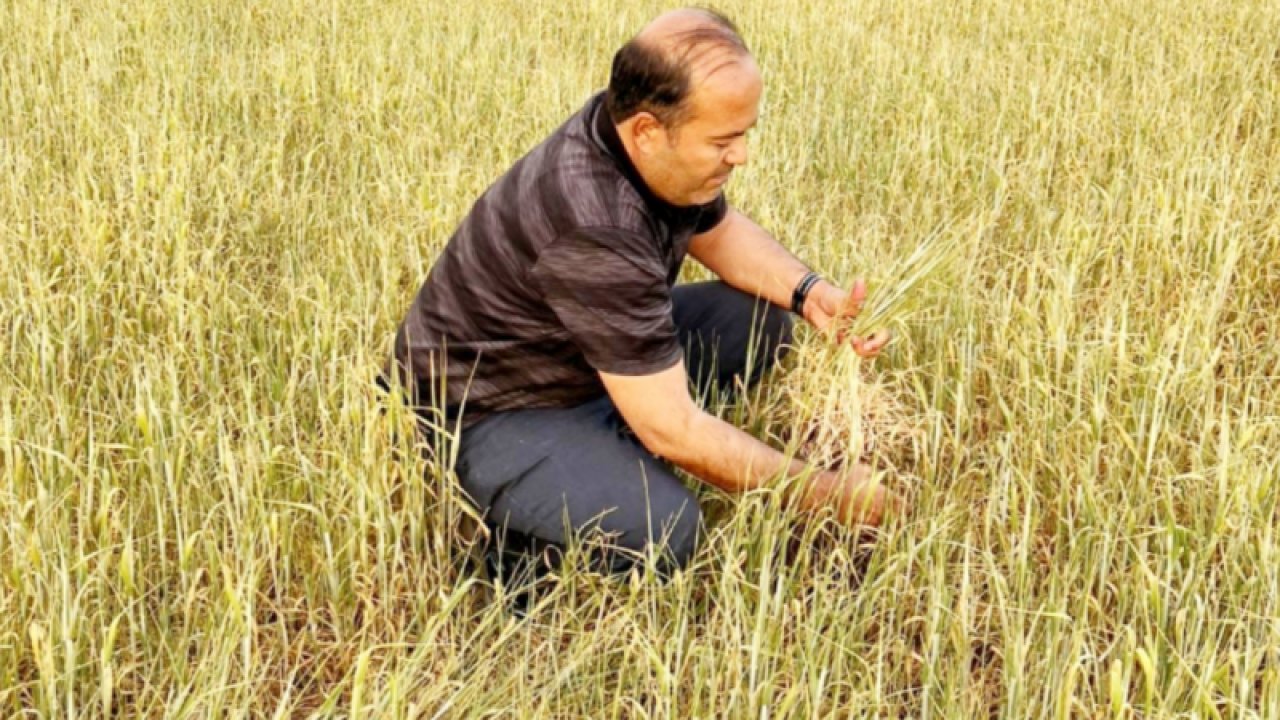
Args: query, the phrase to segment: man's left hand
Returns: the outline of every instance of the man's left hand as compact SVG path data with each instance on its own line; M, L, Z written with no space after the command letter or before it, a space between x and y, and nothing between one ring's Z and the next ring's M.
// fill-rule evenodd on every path
M833 336L836 342L843 345L847 342L859 356L870 359L876 357L891 339L888 330L880 330L865 338L849 333L849 325L859 312L866 297L867 292L865 280L857 279L851 291L845 291L825 281L820 281L810 292L804 304L804 319L818 330Z

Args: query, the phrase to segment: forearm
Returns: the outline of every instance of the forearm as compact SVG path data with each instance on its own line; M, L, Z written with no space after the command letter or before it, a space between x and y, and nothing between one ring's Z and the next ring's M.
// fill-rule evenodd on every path
M793 290L809 269L806 265L751 219L731 208L724 222L711 236L699 239L691 250L697 259L728 284L749 294L763 298L780 307L789 308Z
M799 460L789 459L782 453L721 419L706 413L699 413L690 419L680 439L665 450L664 455L681 469L728 492L739 493L766 486L771 480L808 475L801 485L789 485L792 489L785 500L803 510L813 510L828 502L834 489L832 476Z

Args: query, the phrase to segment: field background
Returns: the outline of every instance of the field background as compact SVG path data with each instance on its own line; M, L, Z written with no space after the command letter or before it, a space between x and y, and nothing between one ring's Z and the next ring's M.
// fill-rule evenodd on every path
M406 412L382 413L369 381L429 264L479 191L604 84L612 51L663 7L652 2L109 1L0 3L0 639L0 716L719 717L1276 717L1280 709L1280 540L1276 535L1280 434L1280 6L1267 2L832 0L723 3L757 56L768 86L750 165L730 182L729 198L829 277L893 284L883 272L937 227L948 227L964 253L915 297L918 310L867 378L897 389L916 429L892 484L913 494L915 510L873 544L780 515L770 492L739 499L704 491L710 533L691 572L664 586L643 578L611 583L575 570L526 623L490 607L450 546L458 513L446 459L425 464L408 445ZM796 397L774 392L728 412L760 436L785 435Z

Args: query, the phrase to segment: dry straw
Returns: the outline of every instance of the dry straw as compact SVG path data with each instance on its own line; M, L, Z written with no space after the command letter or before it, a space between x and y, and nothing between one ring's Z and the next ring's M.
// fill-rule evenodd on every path
M834 325L801 341L794 351L795 370L787 374L782 394L787 400L784 425L790 433L786 438L799 455L822 467L845 467L859 461L879 465L891 463L906 447L918 425L893 382L876 371L874 366L835 340L837 329ZM963 244L960 234L942 224L921 240L910 254L890 265L882 280L872 287L860 315L844 324L852 334L865 337L880 329L892 329L896 335L906 329L913 317L923 309L926 285L946 272L960 256Z

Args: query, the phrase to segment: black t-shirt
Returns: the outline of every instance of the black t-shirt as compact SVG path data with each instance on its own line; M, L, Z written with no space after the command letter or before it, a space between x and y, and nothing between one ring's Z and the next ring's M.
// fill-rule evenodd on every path
M515 409L574 406L604 393L597 371L627 375L651 374L674 366L681 352L672 318L671 293L693 233L708 231L723 219L728 208L723 196L705 206L679 207L664 202L647 188L630 161L598 94L547 139L518 161L479 198L438 258L397 333L394 357L403 381L416 387L416 401L422 405L444 405L451 418L464 406L463 423L469 425L491 413Z

